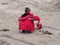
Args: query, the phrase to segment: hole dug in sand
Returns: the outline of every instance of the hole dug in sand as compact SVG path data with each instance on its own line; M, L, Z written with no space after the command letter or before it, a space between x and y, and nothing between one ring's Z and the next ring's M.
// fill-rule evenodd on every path
M43 34L53 35L54 34L48 31L42 31Z
M3 29L1 30L0 31L1 31L5 32L10 30L8 29Z

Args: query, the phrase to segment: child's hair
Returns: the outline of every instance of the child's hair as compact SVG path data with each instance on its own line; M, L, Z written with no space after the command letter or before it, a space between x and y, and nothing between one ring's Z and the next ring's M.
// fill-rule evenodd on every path
M26 7L25 10L25 12L30 12L30 8L28 7Z

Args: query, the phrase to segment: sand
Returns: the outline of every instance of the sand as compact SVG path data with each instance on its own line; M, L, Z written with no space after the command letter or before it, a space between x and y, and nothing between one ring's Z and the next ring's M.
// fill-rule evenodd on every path
M46 0L0 0L0 41L0 45L60 45L60 1L58 0L48 0L50 1ZM43 29L43 31L47 31L52 33L52 35L47 34L43 34L45 33L38 31L41 29L36 29L36 31L30 34L24 34L19 32L18 27L18 20L19 16L21 16L24 12L24 8L26 7L30 7L32 12L33 13L41 18L41 22L43 25L42 31ZM4 29L9 29L5 31L1 31L2 30Z

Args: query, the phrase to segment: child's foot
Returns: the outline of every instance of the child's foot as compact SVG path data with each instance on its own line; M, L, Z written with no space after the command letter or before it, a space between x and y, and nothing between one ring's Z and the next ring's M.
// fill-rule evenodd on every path
M26 33L25 29L24 31L23 29L21 33Z

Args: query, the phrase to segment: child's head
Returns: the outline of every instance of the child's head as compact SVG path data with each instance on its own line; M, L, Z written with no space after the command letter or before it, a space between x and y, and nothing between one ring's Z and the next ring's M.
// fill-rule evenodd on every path
M30 12L31 11L29 7L26 7L25 10L25 12Z

